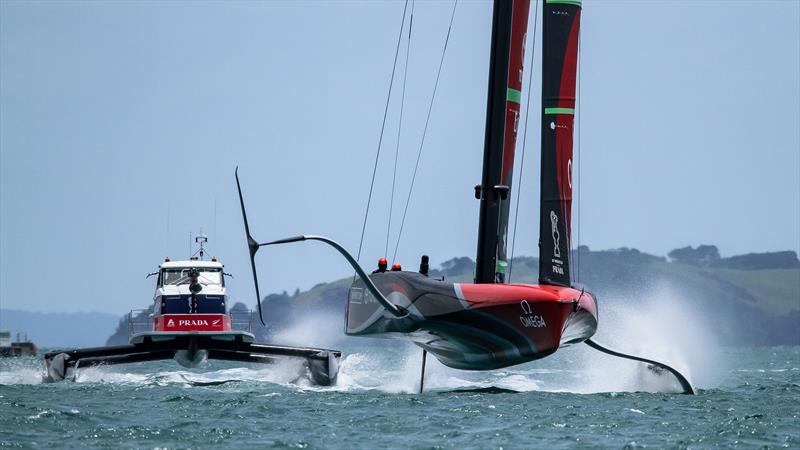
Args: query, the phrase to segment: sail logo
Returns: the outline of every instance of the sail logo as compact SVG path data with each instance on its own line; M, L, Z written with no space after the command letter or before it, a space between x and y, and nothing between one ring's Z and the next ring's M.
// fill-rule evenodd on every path
M554 263L551 267L552 272L559 275L564 275L563 262L561 259L560 242L560 234L558 230L558 215L552 210L550 211L551 229L551 233L553 241L553 258L550 260Z
M169 319L168 323L167 324L168 327L172 327L175 326L174 320L173 319Z
M533 314L532 308L527 300L523 300L519 303L523 313L520 317L520 321L523 326L527 328L541 328L546 327L545 321L542 315L537 315Z
M554 257L559 258L561 257L560 248L559 249L560 239L560 234L558 230L558 217L555 212L551 210L550 212L551 228L551 232L554 246L553 255Z
M222 319L215 319L217 320L213 320L211 325L214 326L219 326L221 322Z

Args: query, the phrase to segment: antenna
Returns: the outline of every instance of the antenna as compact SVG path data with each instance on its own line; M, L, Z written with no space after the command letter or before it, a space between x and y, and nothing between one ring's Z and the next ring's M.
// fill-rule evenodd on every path
M169 254L169 242L170 220L170 210L171 205L169 200L168 199L167 204L166 224L165 245L165 254Z
M195 243L198 243L200 247L199 252L199 257L201 261L203 260L204 256L204 244L207 243L208 238L207 237L203 232L203 228L200 228L200 232L199 234L195 236Z

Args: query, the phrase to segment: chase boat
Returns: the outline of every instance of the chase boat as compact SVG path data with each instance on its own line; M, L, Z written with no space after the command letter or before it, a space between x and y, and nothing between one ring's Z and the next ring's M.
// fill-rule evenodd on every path
M280 346L257 343L252 330L252 315L249 311L239 312L229 310L225 282L227 276L223 264L215 259L204 260L204 244L208 239L201 234L195 239L200 245L199 256L192 256L189 260L172 261L167 257L158 270L147 277L156 276L156 289L152 307L148 310L132 310L128 316L129 344L125 345L51 351L45 354L45 381L59 381L67 377L70 369L74 371L81 367L171 359L188 368L196 367L208 359L213 359L255 363L271 363L280 358L299 358L305 360L304 371L316 385L330 385L335 383L338 371L339 351L324 349Z

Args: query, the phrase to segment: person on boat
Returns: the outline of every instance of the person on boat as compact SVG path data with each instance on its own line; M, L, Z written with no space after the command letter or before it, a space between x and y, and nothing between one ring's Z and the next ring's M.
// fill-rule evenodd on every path
M388 265L387 258L383 257L379 259L378 264L378 269L372 272L373 274L386 272Z

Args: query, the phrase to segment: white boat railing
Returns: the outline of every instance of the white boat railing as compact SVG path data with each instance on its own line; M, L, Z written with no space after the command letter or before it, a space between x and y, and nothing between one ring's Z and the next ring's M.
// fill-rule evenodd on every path
M128 315L128 337L130 337L137 333L143 332L152 331L152 319L147 309L139 309L135 310L131 310Z
M229 312L231 320L231 329L237 331L245 331L252 334L253 324L253 312L250 310L233 310Z

